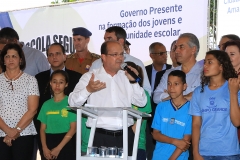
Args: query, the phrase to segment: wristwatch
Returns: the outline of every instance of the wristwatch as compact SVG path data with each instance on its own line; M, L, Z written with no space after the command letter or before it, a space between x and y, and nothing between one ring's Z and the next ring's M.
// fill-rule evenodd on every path
M21 131L23 130L19 127L17 127L15 128L19 131Z

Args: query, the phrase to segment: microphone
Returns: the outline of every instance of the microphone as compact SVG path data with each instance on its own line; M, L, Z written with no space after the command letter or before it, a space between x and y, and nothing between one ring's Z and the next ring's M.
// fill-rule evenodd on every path
M135 80L135 82L137 82L141 81L141 78L137 75L130 69L128 67L126 63L122 63L121 65L121 69L122 69L128 72Z

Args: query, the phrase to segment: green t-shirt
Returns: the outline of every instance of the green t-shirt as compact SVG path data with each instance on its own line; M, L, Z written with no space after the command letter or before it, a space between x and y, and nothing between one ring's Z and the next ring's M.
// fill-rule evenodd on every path
M139 149L143 149L146 150L146 132L147 120L142 120L142 122L140 130L139 140L138 147ZM139 110L139 111L147 113L151 113L152 111L151 104L151 100L149 95L147 91L145 91L145 93L147 97L147 104L143 107L139 107L132 105L132 108L136 109L134 110Z
M82 141L81 150L83 152L87 152L88 143L90 132L91 131L89 127L86 126L87 119L86 117L82 117L82 121L81 130L82 132L81 137Z
M75 122L76 122L76 114L72 112L69 112L70 108L66 107L68 106L68 96L65 96L63 100L59 102L55 102L53 98L50 99L45 102L44 103L41 109L37 119L41 121L41 123L42 123L46 124L46 128L45 133L49 133L53 134L58 133L65 133L69 131L70 129L70 123Z

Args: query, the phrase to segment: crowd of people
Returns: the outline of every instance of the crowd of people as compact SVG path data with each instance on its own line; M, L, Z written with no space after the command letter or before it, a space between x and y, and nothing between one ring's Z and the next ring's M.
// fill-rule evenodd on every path
M122 27L113 26L105 30L104 41L101 46L100 51L101 55L89 52L88 45L92 33L84 27L72 28L75 53L67 55L64 46L59 43L53 43L47 48L46 55L35 49L26 46L20 41L17 33L14 29L7 27L0 30L0 118L0 156L2 160L36 160L36 150L39 149L42 160L56 159L61 160L76 160L76 113L66 106L83 106L87 103L97 107L130 107L139 111L152 114L152 118L143 118L141 124L137 155L137 160L188 160L240 160L239 142L240 110L239 106L240 98L240 80L238 76L240 72L240 38L236 35L223 35L219 43L219 50L212 50L205 53L205 59L200 61L196 60L200 47L198 39L193 33L184 33L171 43L169 55L173 64L167 64L168 52L163 42L153 42L149 47L149 55L153 63L145 67L142 61L131 55L130 44L126 39L126 32ZM99 147L103 146L123 148L123 122L122 111L100 110L94 138L93 146ZM92 118L83 116L81 127L81 155L87 155L89 135L94 122ZM128 156L132 155L136 125L135 120L129 115L128 120ZM128 68L133 73L129 73L121 68L122 63L126 63ZM137 75L140 80L136 80L132 74Z

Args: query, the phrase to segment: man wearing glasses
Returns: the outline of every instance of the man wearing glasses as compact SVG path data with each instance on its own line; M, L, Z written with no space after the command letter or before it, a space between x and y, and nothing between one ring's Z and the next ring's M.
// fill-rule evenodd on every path
M106 29L104 36L104 40L107 41L112 40L117 41L124 47L126 43L126 31L121 27L117 26L113 26ZM141 67L143 71L143 87L151 96L151 87L149 81L147 77L147 73L146 72L145 67L142 61L134 57L129 54L126 53L126 51L124 51L124 62L130 61L128 62L133 62L137 65ZM100 68L102 65L102 61L101 59L97 59L97 60L93 62L91 67L90 70L91 72L91 70Z
M157 72L167 69L170 69L172 65L166 64L167 60L167 53L166 48L162 43L158 42L153 42L149 47L149 53L153 63L145 67L148 75L148 79L149 79L152 91L153 93L154 89L155 79Z
M76 86L72 93L70 93L68 101L70 106L82 106L87 99L87 104L90 104L96 107L107 107L111 108L120 107L129 107L133 104L140 107L144 107L147 101L147 99L143 88L135 81L133 77L126 72L121 69L121 65L124 60L124 53L122 45L116 41L107 41L102 44L101 49L101 56L103 65L99 68L88 72L84 74ZM98 117L97 126L94 139L93 146L99 147L104 146L115 146L118 148L123 148L123 128L122 115L121 111L117 112L113 112L109 111L99 111L102 115ZM134 123L133 119L130 116L128 119L128 154L132 155L133 142L134 138L134 134L131 127ZM89 128L93 125L93 121L89 117L86 124ZM137 76L138 74L137 70L131 67L129 67Z

